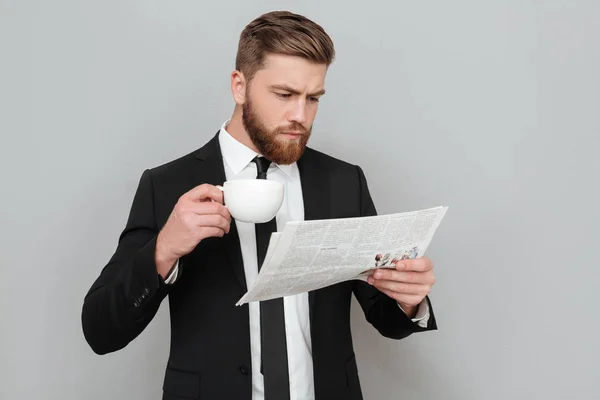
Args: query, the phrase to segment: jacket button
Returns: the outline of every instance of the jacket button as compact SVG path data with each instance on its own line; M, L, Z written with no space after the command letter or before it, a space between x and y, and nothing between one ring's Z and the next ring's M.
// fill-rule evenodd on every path
M242 374L244 375L248 375L248 370L246 366L244 365L240 365L239 369Z
M146 297L149 293L149 289L147 288L145 288L143 292L145 296L146 294Z
M140 305L140 304L138 300L137 299L134 303L134 305L137 309Z

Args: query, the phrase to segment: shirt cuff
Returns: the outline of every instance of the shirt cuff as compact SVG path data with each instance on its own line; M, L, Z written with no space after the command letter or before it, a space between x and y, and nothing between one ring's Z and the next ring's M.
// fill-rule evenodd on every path
M179 260L177 260L177 261L165 279L165 283L170 285L171 284L175 283L179 275Z
M427 328L428 323L430 315L429 305L426 299L423 300L419 305L417 312L415 316L412 320L413 322L418 324L422 328ZM404 311L399 303L398 306L404 313Z

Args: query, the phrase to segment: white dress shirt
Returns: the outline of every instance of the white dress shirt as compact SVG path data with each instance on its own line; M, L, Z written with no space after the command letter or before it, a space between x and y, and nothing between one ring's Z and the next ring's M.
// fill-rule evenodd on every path
M313 367L310 330L308 292L284 297L285 324L291 400L309 400L314 399ZM272 163L267 171L267 179L277 181L284 185L284 201L276 216L277 228L280 232L288 221L304 221L304 206L299 172L297 164L283 165ZM245 179L255 179L257 175L256 164L252 161L258 154L231 136L225 129L229 121L222 125L218 138L223 156L226 180ZM260 372L261 358L260 319L260 307L258 302L250 302L249 307L250 337L252 364L252 400L264 400L264 386L263 377ZM258 272L255 229L254 224L236 221L238 231L247 287L251 287L256 279ZM420 306L416 316L413 320L425 328L429 317L429 308L425 300ZM169 284L175 282L178 275L178 263L165 281Z

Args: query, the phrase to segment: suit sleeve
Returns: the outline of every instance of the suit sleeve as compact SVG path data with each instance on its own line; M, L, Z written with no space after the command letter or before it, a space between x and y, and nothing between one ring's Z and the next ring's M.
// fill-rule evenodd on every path
M410 335L415 332L438 329L435 320L429 298L426 298L430 308L430 317L426 328L421 327L410 319L398 306L397 302L380 291L376 288L361 280L356 280L353 289L355 295L363 311L368 322L376 328L383 336L394 339L401 339ZM369 191L365 176L361 168L356 166L359 178L361 211L361 216L371 216L378 215Z
M116 250L91 287L85 297L82 309L82 328L86 340L96 354L104 354L116 351L124 347L141 333L154 317L162 301L168 293L170 286L166 284L157 271L154 255L158 230L154 213L154 199L151 172L147 169L142 175L135 195L126 226L119 238Z

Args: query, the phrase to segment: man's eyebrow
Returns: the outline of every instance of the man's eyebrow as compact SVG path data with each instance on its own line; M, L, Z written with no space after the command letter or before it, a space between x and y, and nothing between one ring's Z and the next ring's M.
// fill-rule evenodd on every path
M277 85L271 85L270 88L272 89L276 89L286 91L297 95L301 94L300 92L287 85L279 85L275 84ZM326 90L322 89L318 91L313 93L311 93L308 95L312 97L315 96L320 96L325 94L325 91Z

